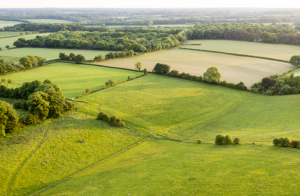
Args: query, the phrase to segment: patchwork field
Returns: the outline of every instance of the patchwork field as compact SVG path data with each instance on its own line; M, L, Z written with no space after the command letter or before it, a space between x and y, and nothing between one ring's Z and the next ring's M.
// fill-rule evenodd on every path
M1 51L0 52L0 56L1 56L22 57L28 55L36 55L45 57L48 60L54 59L58 59L59 57L59 53L62 52L69 55L70 53L81 54L84 56L85 56L86 60L93 60L96 55L102 54L104 55L111 51L103 51L91 50L71 49L61 49L41 48L19 48L17 49ZM1 38L0 40L0 45L1 43Z
M221 81L222 80L235 83L244 82L246 86L250 87L254 83L259 81L264 77L274 74L281 74L293 68L292 66L287 63L283 63L275 61L235 56L213 53L176 49L172 49L140 56L133 58L119 59L105 62L101 62L98 64L102 64L115 67L124 67L134 69L134 64L139 61L142 62L142 69L146 68L150 71L153 69L156 63L164 63L169 65L171 69L175 69L181 72L189 73L193 75L202 76L205 71L210 67L217 67L222 75Z
M251 55L267 57L285 60L290 60L290 57L294 55L300 55L300 46L281 44L272 44L253 42L240 41L226 40L190 40L189 42L192 44L203 44L200 46L180 46L183 48L191 48L211 50L235 53Z
M71 21L63 20L55 19L24 19L34 23L74 23Z
M105 86L105 82L106 82L110 79L114 79L115 82L119 82L125 80L127 80L128 76L134 77L142 74L142 72L138 72L119 69L115 69L96 66L85 65L81 65L69 63L54 63L22 72L0 76L0 81L3 77L7 80L10 79L14 82L19 83L36 80L44 81L46 79L50 79L53 83L58 85L61 89L64 95L69 98L72 98L84 93L87 88L94 90Z
M5 48L7 44L8 45L12 48L13 46L14 48L13 43L20 38L30 39L34 39L37 35L41 36L50 34L48 33L44 33L42 34L25 35L24 35L16 37L6 38L0 39L0 47L1 47L3 51L1 51L0 52L0 56L15 56L19 57L19 56L16 51L13 51L9 53L9 52L5 54L4 55L5 51L3 50L8 50ZM10 54L12 55L9 55ZM13 55L14 54L16 55Z
M14 36L19 36L21 32L10 32L4 31L6 32L0 32L0 38ZM22 33L24 33L23 31Z
M147 134L124 128L114 128L103 122L95 120L93 116L78 112L73 112L66 114L61 118L49 120L34 126L30 126L21 130L11 137L0 138L0 195L28 195L58 181L95 163L143 139ZM84 144L78 141L84 139Z
M14 26L15 24L19 24L22 22L16 21L8 21L0 20L0 28L2 28L8 26Z
M152 126L155 133L161 133L172 138L195 141L201 138L206 142L214 142L215 136L220 133L224 134L228 134L234 137L240 137L243 141L248 143L257 142L271 144L273 139L278 137L285 136L294 139L300 139L298 135L300 124L297 119L298 115L289 115L298 113L300 109L300 95L280 96L268 96L255 94L231 89L219 86L156 75L148 75L137 80L81 98L83 100L92 104L88 107L82 110L96 116L101 110L111 115L116 115L125 121L129 126L150 132Z
M297 195L300 190L298 180L300 175L298 150L274 148L276 147L250 145L225 147L206 144L191 144L157 140L154 139L141 144L117 157L107 161L68 180L41 193L40 195L49 195L54 196L63 195L67 196L72 195L121 195L119 196L154 195L168 196L175 195Z

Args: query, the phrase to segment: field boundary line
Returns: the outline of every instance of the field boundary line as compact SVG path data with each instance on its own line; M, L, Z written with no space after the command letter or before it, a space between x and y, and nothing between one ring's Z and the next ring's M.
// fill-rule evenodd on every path
M219 51L209 50L201 49L185 48L180 48L178 49L190 50L201 51L206 52L217 53L231 55L238 56L247 57L256 58L268 60L278 61L280 62L289 63L289 61L278 59L271 58L267 57L257 56L251 55L241 54L235 53L225 52Z
M61 183L76 175L81 173L102 163L122 153L148 140L150 136L147 136L146 138L120 151L100 161L84 169L69 176L49 186L41 190L30 195L31 196L37 195L38 194L50 188L55 186L56 185Z

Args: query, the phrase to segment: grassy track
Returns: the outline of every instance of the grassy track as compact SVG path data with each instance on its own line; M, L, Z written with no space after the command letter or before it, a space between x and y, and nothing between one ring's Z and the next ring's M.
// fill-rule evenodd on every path
M13 43L20 38L25 38L26 40L30 39L34 39L37 35L41 36L50 34L48 33L44 33L42 34L24 35L16 37L6 38L0 39L0 47L1 47L3 51L0 51L0 56L7 56L20 57L20 55L18 51L15 51L15 49L11 50L8 50L5 48L7 44L8 45L12 48L13 46L14 48ZM25 52L27 53L26 55L27 55L30 54L28 50ZM26 56L25 55L22 55L22 56Z
M169 130L165 135L172 138L178 139L191 140L195 141L200 138L208 142L213 142L216 135L220 133L229 134L233 137L238 137L242 138L243 142L262 142L271 144L274 138L284 136L294 139L300 139L298 134L300 125L297 114L300 109L300 95L278 96L267 96L249 93L217 86L179 79L155 75L150 75L123 85L87 96L81 99L92 104L82 110L93 115L97 115L101 110L111 115L115 115L125 120L127 124L149 131L152 126L155 132L160 132Z
M46 79L50 79L53 83L58 85L62 90L64 95L69 98L72 98L84 93L87 88L94 90L105 86L105 82L106 82L110 79L114 79L115 82L119 82L127 79L129 76L134 77L142 74L142 72L138 72L118 69L107 68L95 66L74 64L68 63L55 63L33 69L8 75L0 76L0 80L3 78L10 79L14 82L21 83L28 81L38 80L43 81Z
M208 50L212 50L226 52L244 54L258 56L268 57L273 58L285 60L290 60L290 57L294 55L299 55L300 53L300 46L287 45L283 44L272 44L252 42L241 41L225 40L190 40L192 41L188 41L193 44L197 44L201 43L203 45L199 46L183 46L181 47L188 48L203 49Z
M249 87L254 83L259 81L264 77L274 74L281 74L293 68L292 66L287 63L260 59L255 58L235 56L215 53L194 51L188 50L172 49L140 56L135 58L117 59L112 61L102 62L98 63L101 64L117 67L121 67L134 68L134 64L138 61L142 62L143 66L142 68L147 68L147 70L152 70L156 63L164 63L169 65L171 69L175 69L181 72L189 73L193 75L202 76L205 71L210 67L217 67L222 75L222 80L226 80L228 82L238 83L242 81Z
M0 28L2 28L8 26L14 26L15 24L19 24L22 22L16 21L6 21L0 20Z
M76 176L40 194L53 196L64 195L117 195L124 196L147 195L151 196L158 195L166 196L177 195L298 195L300 191L298 180L300 176L298 150L290 149L276 148L269 146L262 146L248 145L223 147L209 144L191 144L174 142L172 141L150 140L131 150L98 166Z
M55 19L24 19L27 20L33 23L74 23L71 21L63 20Z
M80 99L92 104L82 110L96 116L101 110L111 115L116 115L127 122L132 126L148 131L153 127L153 131L158 132L176 127L184 127L186 121L193 120L198 121L201 116L228 105L240 99L246 92L239 91L217 86L156 75L148 75L136 80L123 84L119 86L89 95Z
M95 120L94 116L92 116L78 112L72 112L59 119L49 120L34 126L30 126L20 131L13 135L8 135L8 137L0 139L0 167L1 171L0 176L0 195L28 195L56 182L97 162L123 149L144 138L147 134L124 128L115 128L110 126L104 122ZM78 141L82 139L86 141L83 143Z
M104 55L108 53L109 51L90 50L72 49L60 49L40 48L19 48L17 49L1 51L0 52L0 56L1 56L22 57L28 55L36 55L45 57L48 60L54 59L58 59L59 57L59 53L62 52L66 53L68 56L70 53L81 54L84 56L85 56L86 60L93 60L96 55L102 54ZM1 38L0 40L0 45L1 43ZM14 38L10 38L8 39L12 39ZM16 37L15 40L17 39Z

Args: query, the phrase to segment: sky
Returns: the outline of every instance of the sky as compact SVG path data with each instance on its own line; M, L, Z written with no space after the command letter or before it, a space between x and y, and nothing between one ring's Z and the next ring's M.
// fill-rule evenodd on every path
M112 0L108 1L104 0L54 0L49 1L45 0L13 0L9 1L5 0L1 0L0 8L43 8L47 7L60 8L121 8L213 8L236 7L277 8L300 8L300 0L250 0L252 1L244 0L192 0L182 0L184 1L176 0Z

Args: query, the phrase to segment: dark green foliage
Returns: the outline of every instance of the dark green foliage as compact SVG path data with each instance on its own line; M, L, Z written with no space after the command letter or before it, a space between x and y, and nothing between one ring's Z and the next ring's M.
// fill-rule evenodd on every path
M34 56L37 60L38 61L37 65L40 66L44 65L46 61L46 58L39 56Z
M21 101L15 101L13 105L13 106L14 109L18 109L22 108L23 104Z
M10 79L8 79L8 83L12 83L12 80Z
M300 64L300 55L295 55L291 57L289 62L290 62L291 65L298 67Z
M218 134L216 137L215 142L216 145L223 145L223 141L225 137L226 136L222 134Z
M196 142L199 144L201 144L203 142L202 139L200 139Z
M66 54L62 52L59 53L59 58L62 60L64 60Z
M179 72L176 70L171 70L173 71L169 72L169 75L173 77L178 77L179 76Z
M289 138L285 138L281 137L280 139L274 139L273 142L274 146L281 147L287 147L291 146L291 142L290 142Z
M111 80L108 80L109 85L112 86L116 83L115 82L113 79L109 79Z
M128 82L130 80L130 76L128 76Z
M5 133L12 133L16 131L20 128L19 123L19 118L14 109L7 103L3 101L0 101L0 126L1 124L0 131L2 136L3 134L3 130L5 130Z
M67 55L65 55L63 59L64 60L70 60L69 56Z
M293 148L297 148L300 144L299 140L292 140L291 145L289 145Z
M86 89L86 93L89 93L90 91L90 89Z
M125 126L125 122L124 124L121 119L120 119L116 116L111 116L109 119L108 123L110 124L108 125L119 127L124 127Z
M23 101L22 107L24 110L28 110L28 105L26 101L24 103Z
M241 144L241 139L239 138L235 138L233 142L234 144L239 145Z
M70 60L74 61L76 56L74 53L70 53L69 58Z
M6 81L6 79L1 79L1 82L5 83Z
M26 125L33 125L39 122L39 117L40 116L36 115L29 114L26 118Z
M110 116L107 114L103 112L100 112L98 115L97 120L101 120L107 122L109 122Z
M154 68L154 70L156 73L163 74L167 74L170 70L170 66L166 64L157 63Z
M203 75L203 80L206 82L210 83L214 83L218 84L219 83L221 78L221 74L218 69L219 68L213 67L209 67L211 68L208 68L206 72Z
M105 59L111 59L115 58L115 54L111 52L110 52L105 55Z
M79 54L75 57L75 63L80 64L85 62L85 57L83 55Z
M143 70L145 76L146 75L147 75L148 72L146 68Z
M228 145L233 144L233 142L231 136L227 135L224 137L224 140L222 142L223 145Z

